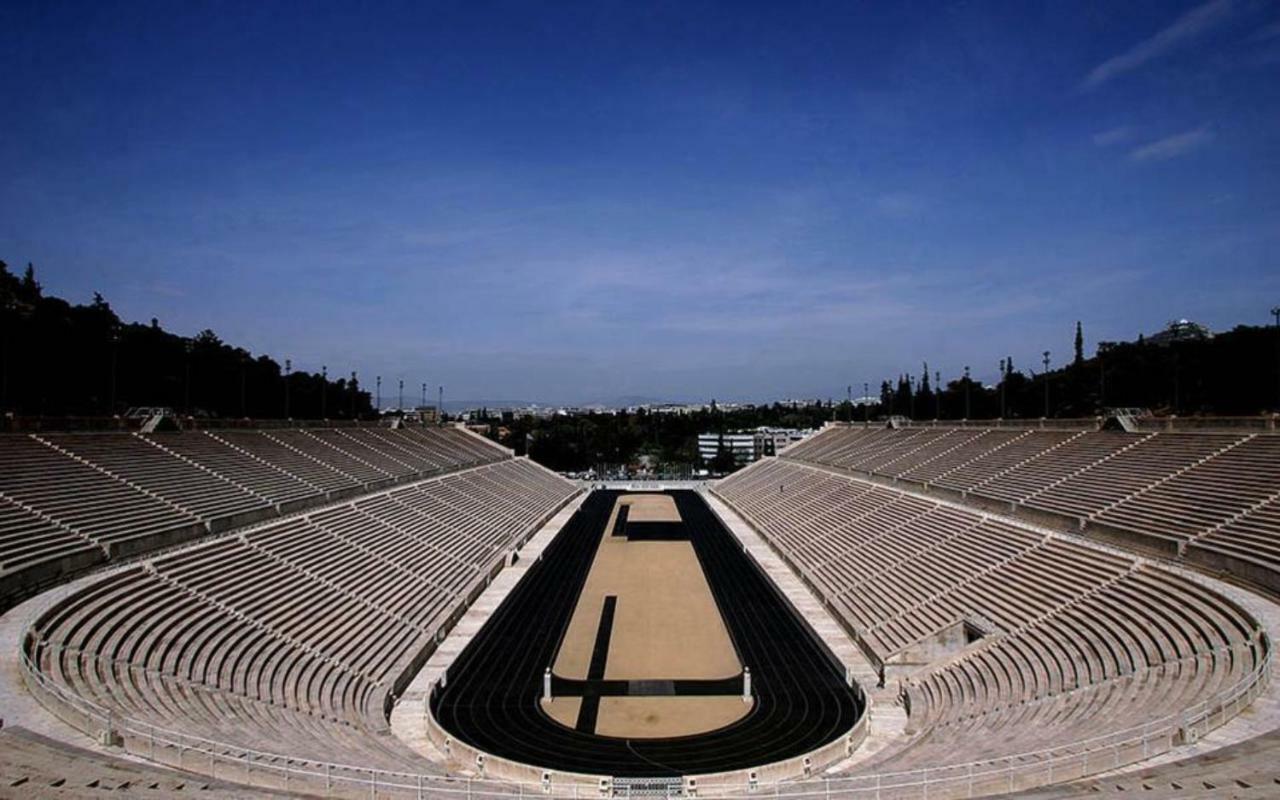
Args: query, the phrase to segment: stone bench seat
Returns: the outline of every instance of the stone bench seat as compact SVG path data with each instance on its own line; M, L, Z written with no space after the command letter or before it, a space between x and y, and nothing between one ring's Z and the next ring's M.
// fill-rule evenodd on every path
M44 674L67 689L125 716L212 739L302 757L402 768L421 760L387 737L386 701L398 680L436 640L441 629L501 555L575 491L575 487L525 462L506 460L480 468L486 479L473 488L466 474L432 480L383 492L379 497L294 516L162 556L94 582L57 603L39 620L33 652ZM414 507L450 508L436 493L466 507L447 523ZM417 442L370 439L369 447L412 447ZM517 500L484 501L505 491L520 494Z

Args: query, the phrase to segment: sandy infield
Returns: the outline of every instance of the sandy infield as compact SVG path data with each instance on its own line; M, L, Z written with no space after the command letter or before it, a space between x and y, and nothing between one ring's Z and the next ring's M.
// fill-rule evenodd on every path
M632 541L611 534L620 505L628 505L629 522L680 522L675 502L669 495L620 495L605 528L597 553L552 669L559 677L587 679L605 598L614 595L616 604L603 678L612 680L679 679L723 679L738 675L743 670L690 541ZM752 706L737 697L680 697L602 697L596 729L598 734L625 737L664 737L686 735L716 729L745 715ZM581 704L578 698L562 698L542 705L555 720L573 727Z

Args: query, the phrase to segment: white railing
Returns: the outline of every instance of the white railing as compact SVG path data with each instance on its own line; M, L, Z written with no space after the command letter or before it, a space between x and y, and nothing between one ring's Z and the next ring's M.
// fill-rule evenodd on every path
M1269 641L1261 635L1257 644L1267 651L1251 672L1228 689L1185 710L1137 726L1055 748L1016 754L993 760L908 771L807 780L756 787L742 782L713 784L685 781L686 790L704 800L748 796L754 793L847 800L866 798L953 798L1024 789L1055 782L1073 780L1159 755L1224 723L1244 709L1265 689L1270 677L1272 654ZM535 797L598 798L609 791L601 787L537 785L404 772L310 760L279 753L260 751L167 729L119 715L55 683L39 671L24 646L20 659L29 687L37 697L70 724L150 761L228 781L278 790L307 792L339 797L438 796L473 799Z

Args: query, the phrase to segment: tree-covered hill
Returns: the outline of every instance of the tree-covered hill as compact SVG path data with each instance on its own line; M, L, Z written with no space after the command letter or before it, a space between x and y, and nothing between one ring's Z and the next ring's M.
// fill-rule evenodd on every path
M86 306L44 294L30 264L21 278L0 262L0 410L22 416L107 416L135 406L164 406L179 412L218 417L284 418L286 393L285 369L274 360L222 342L210 329L188 339L164 330L154 318L149 324L124 323L99 294ZM287 396L291 418L347 418L371 414L370 395L349 379L327 381L320 375L294 371L288 377Z

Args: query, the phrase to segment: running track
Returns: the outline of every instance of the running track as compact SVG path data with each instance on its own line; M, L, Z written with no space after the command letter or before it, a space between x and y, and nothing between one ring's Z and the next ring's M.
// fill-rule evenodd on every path
M618 492L595 491L448 670L446 688L433 693L430 706L441 724L456 737L495 756L550 769L625 777L671 776L743 769L801 755L831 741L849 730L862 712L862 702L844 682L841 667L694 491L671 491L740 658L751 669L755 706L746 717L724 728L692 736L664 739L621 739L580 732L553 722L539 707L544 669L554 660Z

